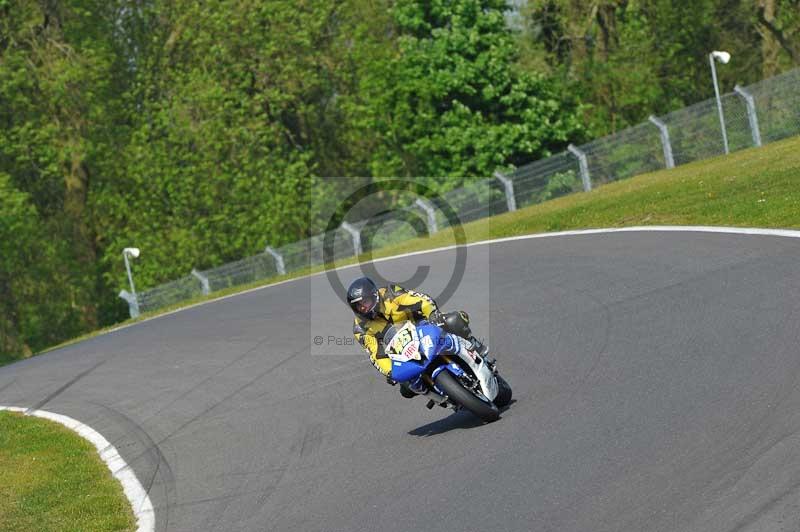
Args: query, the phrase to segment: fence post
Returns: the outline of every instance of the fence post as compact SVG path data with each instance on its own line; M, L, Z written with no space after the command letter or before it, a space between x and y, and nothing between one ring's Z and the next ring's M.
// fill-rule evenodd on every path
M137 296L134 295L125 290L121 290L117 297L124 299L128 304L130 317L133 318L139 317L140 313Z
M758 147L762 146L759 124L754 100L753 96L745 89L736 84L734 91L743 98L746 104L749 125L751 130L754 146Z
M210 287L209 283L208 278L195 269L192 269L191 274L199 280L202 286L202 294L207 296L210 292Z
M435 234L438 230L435 214L435 210L431 204L427 201L423 201L420 197L414 203L425 212L427 216L427 223L429 234Z
M285 267L284 260L281 254L280 254L270 246L265 247L265 252L269 254L274 258L276 266L277 271L279 275L285 275L286 273Z
M360 235L360 230L356 228L348 222L342 222L341 227L351 235L353 242L354 252L355 250L355 256L358 256L362 254L362 249Z
M579 165L584 191L588 192L592 190L587 158L584 152L579 149L572 144L570 144L567 149L571 153L578 159Z
M661 138L666 168L670 169L675 167L675 164L667 125L662 121L653 115L649 115L649 121L659 128Z
M516 203L514 193L513 182L507 177L498 171L495 171L493 175L497 180L501 182L505 190L505 194L507 202L507 208L509 212L516 210Z

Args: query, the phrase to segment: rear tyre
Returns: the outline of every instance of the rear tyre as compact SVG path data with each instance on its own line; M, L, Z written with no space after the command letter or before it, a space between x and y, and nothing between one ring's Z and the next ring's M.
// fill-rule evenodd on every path
M499 418L499 409L492 403L484 402L462 386L454 376L446 370L440 372L435 379L437 386L448 396L450 400L460 405L468 410L485 422L493 422Z
M498 393L494 400L494 403L497 407L502 408L506 406L510 403L512 396L512 390L509 384L501 376L497 375L496 377L498 385Z

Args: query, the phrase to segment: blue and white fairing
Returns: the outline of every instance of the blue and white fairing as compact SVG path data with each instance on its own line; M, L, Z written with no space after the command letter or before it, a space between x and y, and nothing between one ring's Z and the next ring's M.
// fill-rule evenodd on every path
M496 377L487 365L476 353L467 349L464 340L454 335L446 333L439 327L423 320L415 324L409 321L399 328L386 344L386 352L392 361L392 378L399 382L407 382L415 379L428 369L428 367L436 362L439 355L446 352L457 356L467 365L478 380L485 398L491 401L497 396L498 388ZM446 370L458 377L464 375L464 371L459 364L452 362L439 365L430 373L433 380L442 371ZM442 395L442 390L436 390Z

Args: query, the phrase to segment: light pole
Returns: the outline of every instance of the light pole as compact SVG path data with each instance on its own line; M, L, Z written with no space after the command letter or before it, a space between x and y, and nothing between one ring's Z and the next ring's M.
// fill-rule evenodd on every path
M729 154L729 149L722 105L717 77L715 65L715 61L718 60L723 64L727 64L731 57L729 53L724 51L714 51L709 54L709 58L714 86L719 117L724 145L725 154Z
M123 249L123 256L128 277L131 289L132 301L128 302L131 304L131 316L134 317L138 316L139 312L138 304L138 300L130 267L129 258L138 258L140 254L140 248L129 247ZM133 316L135 312L136 316Z

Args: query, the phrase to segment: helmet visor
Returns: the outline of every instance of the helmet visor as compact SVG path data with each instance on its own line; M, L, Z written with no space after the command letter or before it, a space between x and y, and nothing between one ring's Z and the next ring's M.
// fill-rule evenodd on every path
M374 308L376 304L377 300L375 294L369 293L365 293L359 301L354 302L355 308L359 314L368 315Z

